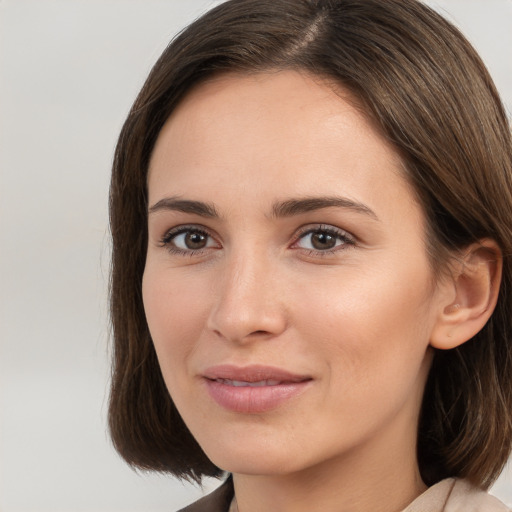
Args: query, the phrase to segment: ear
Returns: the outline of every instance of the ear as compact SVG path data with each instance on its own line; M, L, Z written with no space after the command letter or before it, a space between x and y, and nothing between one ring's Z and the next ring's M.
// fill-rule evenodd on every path
M452 271L452 276L440 285L444 290L441 306L437 321L431 334L430 345L435 348L442 349L451 349L462 344L470 339L482 329L492 314L497 302L502 271L502 253L495 241L485 239L464 249L461 257L455 259L455 263L451 265Z

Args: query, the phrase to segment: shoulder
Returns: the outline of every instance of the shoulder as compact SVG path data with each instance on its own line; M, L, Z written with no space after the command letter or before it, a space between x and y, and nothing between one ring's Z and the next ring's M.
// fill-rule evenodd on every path
M463 480L450 478L442 481L431 487L406 508L403 512L511 512L510 509L495 497Z
M445 512L457 512L461 511L468 512L510 512L510 509L495 497L463 480L455 480L452 491L447 501L445 508Z
M221 486L211 493L177 512L228 512L234 493L233 488L232 479L228 478Z

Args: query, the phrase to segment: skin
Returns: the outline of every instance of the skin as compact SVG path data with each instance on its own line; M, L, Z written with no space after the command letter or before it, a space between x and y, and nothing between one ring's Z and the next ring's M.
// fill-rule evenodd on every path
M242 512L275 511L400 511L426 488L420 478L415 453L416 433L420 403L431 360L430 338L439 330L440 317L455 297L454 284L435 282L425 247L424 215L403 175L402 164L396 152L342 93L314 78L292 71L245 76L226 75L197 87L184 99L162 129L151 158L148 185L150 211L148 216L149 242L142 290L147 319L166 384L181 416L211 461L233 474L238 505ZM206 368L219 364L270 365L311 377L305 390L271 411L253 414L227 410L211 399L202 376ZM279 216L273 207L277 202L334 196L345 199L344 204ZM181 226L205 233L200 249L188 248L184 234L173 236L172 230ZM203 202L216 210L216 217L197 210L181 211L169 198ZM331 251L314 246L310 230L329 229L336 243Z

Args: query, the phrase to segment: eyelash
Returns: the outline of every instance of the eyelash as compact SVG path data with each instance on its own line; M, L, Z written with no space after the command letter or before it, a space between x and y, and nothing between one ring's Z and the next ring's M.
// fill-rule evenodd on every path
M341 242L341 243L330 249L321 250L309 249L302 249L307 255L314 256L318 256L322 257L331 255L336 252L345 250L349 247L356 245L356 238L344 230L330 225L318 225L314 227L307 226L301 229L293 242L292 247L295 246L308 235L321 234L326 234Z
M329 225L317 225L313 227L308 226L301 228L295 237L291 247L296 247L298 243L308 235L321 234L329 235L342 242L330 249L320 250L301 248L309 256L328 256L339 251L355 245L356 241L355 237L343 230ZM195 233L213 239L212 235L205 229L201 227L193 225L182 225L167 231L160 241L160 246L165 247L170 253L185 256L200 256L212 247L206 247L198 249L182 249L177 247L172 242L180 235L186 233Z
M186 233L195 233L213 239L210 233L205 229L198 226L190 225L184 225L173 228L165 233L160 242L160 245L168 250L172 254L188 256L197 256L202 254L211 247L194 250L195 249L186 249L188 250L181 249L173 245L173 241L180 235Z

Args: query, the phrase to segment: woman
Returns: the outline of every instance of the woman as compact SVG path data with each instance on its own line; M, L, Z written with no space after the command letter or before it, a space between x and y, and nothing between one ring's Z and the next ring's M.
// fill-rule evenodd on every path
M499 474L510 452L512 391L510 375L512 196L512 144L506 116L486 68L461 34L436 13L415 0L229 0L187 27L168 47L151 72L124 125L116 151L111 188L111 223L113 239L112 316L115 343L109 423L115 447L131 465L193 479L231 473L219 490L186 510L295 511L308 510L379 511L507 510L484 492Z

